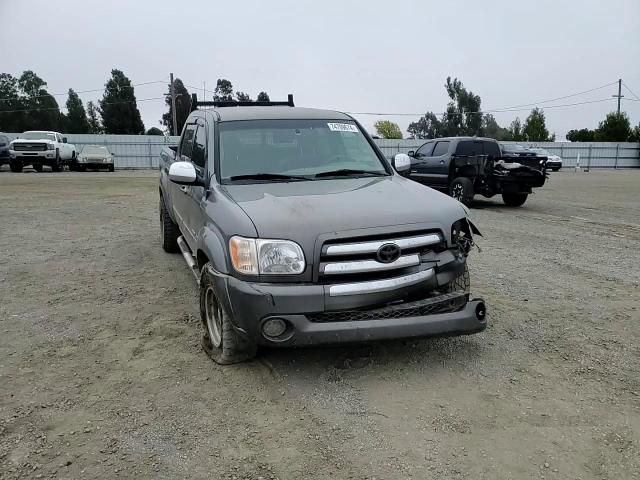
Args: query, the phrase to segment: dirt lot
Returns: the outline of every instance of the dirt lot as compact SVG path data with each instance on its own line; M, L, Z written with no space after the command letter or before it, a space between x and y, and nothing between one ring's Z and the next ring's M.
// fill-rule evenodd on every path
M488 300L491 325L484 333L470 337L386 342L367 346L268 351L252 363L222 368L209 361L199 346L200 330L195 282L180 256L163 253L158 243L156 172L17 174L2 171L0 183L0 478L89 478L354 479L461 478L632 479L640 476L640 171L560 172L521 209L507 209L497 200L479 202L472 214L485 235L471 259L473 290Z

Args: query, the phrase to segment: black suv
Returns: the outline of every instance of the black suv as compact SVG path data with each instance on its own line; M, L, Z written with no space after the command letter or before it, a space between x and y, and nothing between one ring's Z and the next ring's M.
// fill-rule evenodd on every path
M522 206L534 187L541 187L546 179L545 159L539 157L519 158L514 162L514 158L503 156L497 141L489 138L471 137L450 137L430 140L414 151L408 152L411 160L410 178L433 188L446 191L453 197L466 205L470 205L475 194L480 194L488 198L500 193L506 205L513 206Z

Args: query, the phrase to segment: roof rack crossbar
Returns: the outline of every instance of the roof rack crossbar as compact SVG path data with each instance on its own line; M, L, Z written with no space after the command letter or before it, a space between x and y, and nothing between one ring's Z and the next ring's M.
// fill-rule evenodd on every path
M294 107L293 95L289 93L287 101L220 101L216 100L212 101L198 101L196 92L191 95L191 111L195 111L200 107L226 107L249 106L285 106Z

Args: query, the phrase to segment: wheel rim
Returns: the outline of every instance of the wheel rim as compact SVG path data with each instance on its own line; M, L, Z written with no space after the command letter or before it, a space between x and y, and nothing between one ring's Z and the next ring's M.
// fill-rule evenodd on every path
M220 348L222 344L222 312L215 295L213 289L210 285L206 290L205 295L205 308L207 328L211 342L215 348Z
M462 185L458 184L455 184L453 188L453 193L452 197L457 200L460 201L462 200L464 193L464 189Z

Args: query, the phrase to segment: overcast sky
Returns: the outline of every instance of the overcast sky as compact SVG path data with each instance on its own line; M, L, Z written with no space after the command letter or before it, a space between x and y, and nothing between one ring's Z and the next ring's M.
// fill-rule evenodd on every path
M461 79L466 87L482 97L482 110L504 108L564 96L612 83L620 78L640 96L640 0L576 1L454 1L240 0L230 1L22 0L0 0L0 71L18 76L24 69L32 69L45 80L51 93L65 93L70 86L77 91L103 88L112 68L121 69L135 83L167 81L170 71L189 85L214 89L217 77L231 80L235 88L255 96L263 89L274 99L284 99L293 92L296 105L355 112L419 113L444 111L448 99L443 86L448 75ZM561 137L571 128L594 127L615 105L615 85L591 93L539 105L548 106L612 98L606 102L545 110L549 130ZM146 128L157 125L165 107L161 99L138 102ZM136 87L137 100L162 96L167 87L161 83ZM634 125L640 123L640 101L622 101ZM494 113L500 125L507 126L518 114L523 120L528 111ZM383 117L398 122L403 130L418 115ZM356 115L370 131L379 116ZM100 92L81 94L83 101L99 99ZM60 105L66 103L66 95L56 96ZM623 94L632 99L633 95L623 88Z

